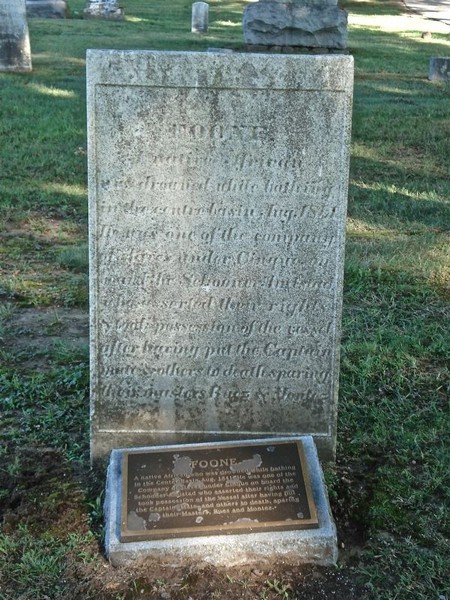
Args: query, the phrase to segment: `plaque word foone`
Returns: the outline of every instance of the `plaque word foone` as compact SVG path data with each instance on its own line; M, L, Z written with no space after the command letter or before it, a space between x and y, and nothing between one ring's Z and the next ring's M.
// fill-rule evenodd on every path
M185 447L179 450L136 450L124 452L122 470L123 476L121 542L229 533L287 530L317 527L318 523L303 446L300 441L279 443L274 440L274 444L260 443L220 446L203 449Z

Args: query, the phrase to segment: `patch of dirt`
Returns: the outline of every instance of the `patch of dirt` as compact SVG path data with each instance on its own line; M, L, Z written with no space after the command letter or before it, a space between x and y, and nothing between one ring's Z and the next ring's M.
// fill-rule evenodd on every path
M89 341L89 321L87 311L79 309L59 308L13 308L6 325L6 332L0 341L4 347L10 346L14 348L14 352L22 356L21 367L25 369L47 370L52 367L47 356L53 352L75 350L80 351L87 350Z
M74 479L71 467L62 460L61 453L52 448L30 447L7 452L2 461L2 467L0 471L0 489L9 490L9 495L0 498L0 519L3 519L3 533L12 533L18 525L26 523L35 533L48 532L65 533L69 524L73 526L74 522L74 514L80 513L80 504L83 494Z
M20 440L10 440L0 463L0 520L4 534L19 540L24 524L39 540L49 536L60 540L65 552L59 581L64 591L63 595L56 595L50 590L43 595L32 597L71 600L157 600L212 600L216 599L297 600L370 600L372 591L358 572L361 549L365 542L364 512L370 501L370 486L364 486L367 476L360 464L336 465L335 495L331 500L339 534L340 564L336 569L313 566L294 567L284 564L275 565L269 570L263 570L254 565L229 568L217 568L197 564L175 569L152 561L134 568L115 568L105 559L101 545L102 533L101 496L103 482L85 465L67 463L58 449L46 447L21 447ZM49 367L51 352L65 346L80 348L88 343L88 316L85 311L68 309L17 309L9 315L3 345L26 357L20 368L46 371ZM0 580L0 595L7 600L30 598L23 590L17 592L13 579ZM72 550L68 541L71 536L87 537Z
M280 563L267 571L251 565L229 568L220 568L198 565L188 565L183 568L175 568L150 561L134 568L124 567L115 568L105 559L100 542L92 538L79 550L66 552L61 580L64 585L64 600L92 599L99 600L154 600L158 599L177 600L211 600L215 599L270 600L280 599L317 600L368 600L372 598L370 588L357 572L358 546L353 543L362 541L362 533L342 507L335 503L335 507L339 515L338 528L346 533L346 549L341 551L339 568L309 566L295 567ZM66 463L58 450L43 447L16 449L11 447L5 455L0 473L0 488L10 492L0 503L0 516L3 520L3 533L18 536L21 526L26 524L36 537L50 535L65 540L68 535L85 535L91 530L101 540L102 522L90 514L93 500L100 494L102 486L88 469L75 471L73 467ZM353 476L346 467L343 485L353 489ZM18 597L9 589L8 600ZM347 519L343 524L341 518Z
M79 582L77 593L83 598L93 591L92 584L95 584L95 598L99 600L111 600L118 596L128 600L142 599L147 600L167 599L174 600L211 600L215 599L270 600L280 599L323 600L335 599L340 600L369 600L369 590L364 584L355 581L355 575L350 569L344 568L335 569L306 566L294 569L281 565L276 565L269 571L264 572L249 566L237 568L220 569L211 567L200 568L193 566L182 569L164 568L155 563L151 563L144 569L135 570L131 581L129 569L105 567L101 572L87 573L86 566L78 566L71 574L65 573L66 580L75 580Z

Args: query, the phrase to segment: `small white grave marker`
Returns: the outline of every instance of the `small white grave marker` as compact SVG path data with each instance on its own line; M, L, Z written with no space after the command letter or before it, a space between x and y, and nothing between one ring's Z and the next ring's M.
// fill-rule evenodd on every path
M208 3L204 2L196 2L192 4L192 11L191 32L196 33L206 33L208 30L208 15L209 7Z
M431 57L429 65L429 79L433 81L450 81L450 57Z

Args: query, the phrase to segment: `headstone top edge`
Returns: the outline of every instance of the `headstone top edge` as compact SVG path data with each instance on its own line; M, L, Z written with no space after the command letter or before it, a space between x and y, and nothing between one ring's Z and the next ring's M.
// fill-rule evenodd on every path
M227 54L206 52L93 50L87 50L87 77L89 85L109 84L123 86L182 87L228 89L245 89L320 90L341 91L351 94L353 86L353 57L349 55L295 55L240 53Z
M129 453L155 451L164 451L198 450L210 448L220 448L233 447L245 445L270 445L286 443L295 443L300 442L309 447L317 451L314 439L311 435L297 435L289 437L282 437L250 439L210 442L176 444L143 446L120 448L114 448L111 452L111 459L115 457L121 456L124 452Z
M215 57L219 57L223 60L242 60L246 58L257 59L263 61L268 59L287 62L296 61L309 61L316 62L320 59L331 62L345 62L354 63L353 55L349 54L289 54L273 53L241 52L235 49L232 54L223 55L223 52L197 51L174 51L152 50L143 50L139 49L133 50L105 49L87 48L86 55L89 60L96 60L97 58L112 57L137 57L141 58L164 57L184 57L188 58L195 57L204 57L204 60L211 60Z

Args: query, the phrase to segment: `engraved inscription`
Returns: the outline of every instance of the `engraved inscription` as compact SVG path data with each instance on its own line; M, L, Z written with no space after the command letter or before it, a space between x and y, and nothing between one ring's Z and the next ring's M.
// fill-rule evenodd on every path
M267 529L284 529L313 528L318 526L315 506L312 499L308 474L301 444L293 443L266 445L254 445L205 450L194 449L174 452L134 453L125 453L123 471L125 475L121 537L122 541L186 535L204 535L213 530L217 533L245 532Z
M335 174L346 170L342 148L342 119L346 109L344 94L331 91L208 89L99 85L96 95L95 145L104 149L95 171L95 283L92 287L96 305L93 389L99 410L94 416L105 430L164 432L288 433L330 434L336 394L337 351L345 210L342 180ZM144 518L137 504L130 513L131 523L159 523L164 510L158 505ZM165 512L176 511L171 504Z

